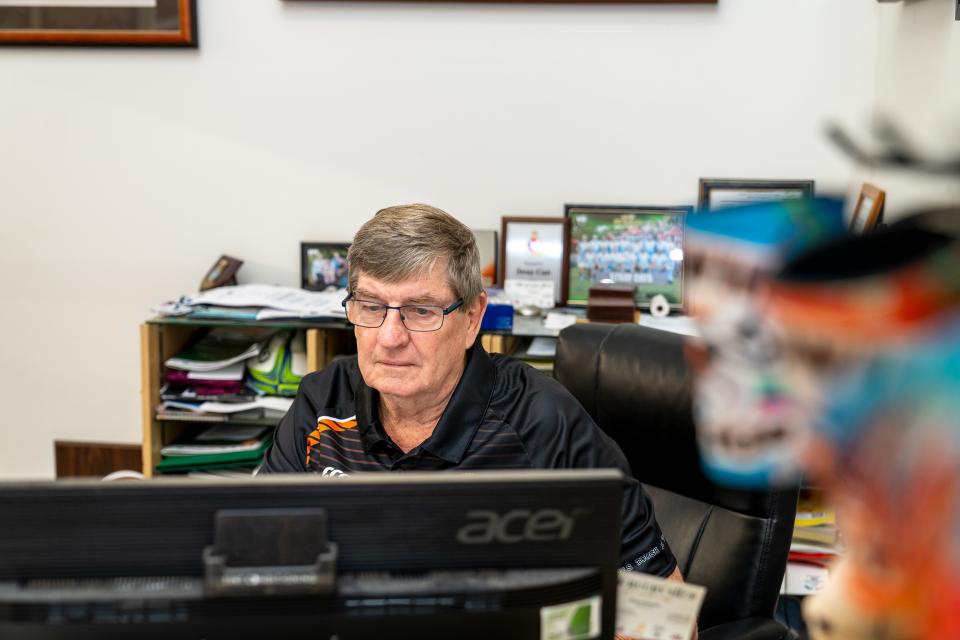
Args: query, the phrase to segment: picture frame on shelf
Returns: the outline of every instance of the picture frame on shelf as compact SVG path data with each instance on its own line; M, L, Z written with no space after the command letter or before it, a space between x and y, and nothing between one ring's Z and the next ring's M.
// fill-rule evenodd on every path
M46 2L7 0L0 5L0 45L57 45L198 47L196 0L131 0L121 3L111 0L63 0L59 2Z
M885 202L885 192L872 184L864 182L862 186L853 211L849 228L850 232L854 234L859 234L874 229L881 220Z
M499 281L498 273L499 263L499 253L500 249L498 239L498 232L495 230L483 230L473 229L473 231L479 251L480 260L481 278L483 286L488 287L495 286Z
M501 219L500 245L501 267L499 271L499 285L504 288L508 280L519 282L550 282L553 286L553 296L555 304L562 304L567 286L566 280L568 256L566 246L568 219L559 217L540 217L506 216Z
M685 305L685 271L683 262L685 219L693 210L693 206L616 206L567 204L564 210L568 222L568 285L566 304L570 306L587 305L590 287L605 285L634 286L634 301L637 308L649 309L651 300L660 293L666 298L672 310L683 310Z
M814 196L815 180L784 180L700 178L697 210L703 212L721 208L766 202L810 198Z
M213 265L204 276L199 287L199 291L205 291L217 287L236 284L236 273L243 264L243 261L227 255L222 255Z
M347 254L351 243L313 242L301 242L301 288L312 291L323 291L331 288L344 289L349 286L349 266L347 260Z

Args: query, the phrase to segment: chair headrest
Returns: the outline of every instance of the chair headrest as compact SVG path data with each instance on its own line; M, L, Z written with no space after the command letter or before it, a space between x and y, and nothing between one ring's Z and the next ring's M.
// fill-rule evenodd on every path
M573 325L561 331L553 374L581 403L601 428L617 442L627 457L635 477L642 482L749 515L766 516L771 508L771 493L766 491L745 491L720 487L706 477L701 469L691 405L691 377L684 355L684 336L638 325L590 323Z

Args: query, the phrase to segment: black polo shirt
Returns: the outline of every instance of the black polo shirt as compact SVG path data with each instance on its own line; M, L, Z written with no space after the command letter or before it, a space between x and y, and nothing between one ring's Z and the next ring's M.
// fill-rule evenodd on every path
M677 565L654 517L652 502L632 475L621 449L596 424L571 394L560 383L516 359L498 354L488 355L478 343L469 350L465 371L431 436L406 454L391 441L379 420L379 393L363 382L356 356L339 360L322 370L304 377L293 405L280 423L259 473L314 472L329 477L369 471L588 468L616 468L626 474L621 557L624 568L667 577Z

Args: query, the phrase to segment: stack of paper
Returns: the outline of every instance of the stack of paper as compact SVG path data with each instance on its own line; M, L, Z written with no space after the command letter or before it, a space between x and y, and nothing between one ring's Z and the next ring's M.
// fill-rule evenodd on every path
M271 329L240 330L222 327L214 327L176 356L166 360L165 365L170 368L216 375L223 375L228 371L238 370L242 378L243 366L246 360L257 355L275 331Z
M247 402L225 402L207 401L195 403L180 401L164 401L158 409L163 410L174 409L198 413L229 414L244 412L255 409L266 409L285 414L293 403L293 398L274 396L261 396Z
M189 315L193 317L262 320L281 318L346 318L342 302L346 295L346 290L316 292L290 287L255 284L219 287L181 298L178 302L165 303L153 310L160 315Z
M821 492L810 489L804 489L801 493L798 504L793 535L793 542L819 545L829 549L834 547L838 541L838 533L834 511L825 501Z
M823 493L813 489L803 489L800 496L790 550L781 593L789 595L805 595L819 591L825 586L829 573L830 566L843 551L841 544L834 511L825 501Z
M161 449L163 458L156 468L158 473L180 473L189 471L225 468L254 467L259 464L272 441L272 428L267 426L254 426L244 427L232 425L219 425L209 428L196 435L186 437Z
M235 423L271 421L277 422L286 414L293 402L293 398L274 396L258 396L246 402L228 402L206 401L191 402L180 400L166 400L157 407L157 418L164 420L179 420L189 422L230 422Z
M251 330L216 327L203 334L180 353L166 360L165 384L161 390L161 398L169 403L160 407L161 411L195 410L195 406L204 400L215 399L226 402L251 401L256 395L244 383L247 361L258 356L276 331L268 328L258 328ZM178 407L171 403L182 400L186 405ZM234 413L245 409L235 408Z

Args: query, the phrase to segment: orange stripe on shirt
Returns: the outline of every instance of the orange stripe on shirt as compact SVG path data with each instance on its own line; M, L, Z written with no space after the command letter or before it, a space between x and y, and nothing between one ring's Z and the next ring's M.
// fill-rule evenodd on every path
M342 431L346 429L351 429L357 426L356 416L352 416L347 418L338 418L327 416L319 416L317 419L317 426L311 433L306 436L306 451L305 464L309 463L311 451L320 441L320 435L325 431Z

